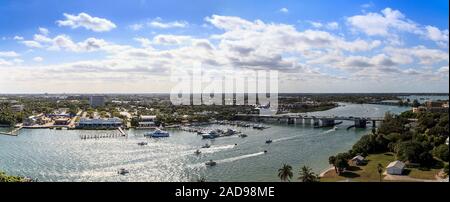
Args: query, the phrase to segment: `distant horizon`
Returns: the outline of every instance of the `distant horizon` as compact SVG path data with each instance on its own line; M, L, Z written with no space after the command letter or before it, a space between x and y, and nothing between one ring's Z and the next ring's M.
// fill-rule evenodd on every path
M283 93L278 93L279 95L286 94L399 94L420 95L432 95L436 94L443 95L450 95L450 93L448 92L334 92L336 93L328 92L318 92L314 93L310 92L281 92ZM122 92L124 93L0 93L0 96L5 95L142 95L155 94L170 95L170 93L168 92L160 92L138 93L128 93ZM247 93L235 93L238 94L249 94ZM191 94L200 94L198 93L188 93ZM223 93L226 94L235 94L233 93Z

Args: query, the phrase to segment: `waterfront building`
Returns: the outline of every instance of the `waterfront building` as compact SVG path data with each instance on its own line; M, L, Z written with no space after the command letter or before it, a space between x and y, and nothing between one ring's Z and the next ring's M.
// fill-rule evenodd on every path
M124 126L123 125L123 120L119 118L115 117L113 118L109 118L103 119L97 118L99 119L93 119L81 118L79 124L78 122L77 128L90 129L113 129Z
M396 175L402 175L403 173L403 171L406 166L406 164L404 162L400 161L397 160L390 163L386 168L386 170L387 174Z
M91 96L90 99L90 106L93 107L101 107L105 105L105 97L103 96Z
M37 115L30 116L24 120L24 126L44 125L51 122L51 119L45 116L43 115L45 114L39 114Z
M152 115L141 115L139 118L138 127L143 128L155 127L156 116Z

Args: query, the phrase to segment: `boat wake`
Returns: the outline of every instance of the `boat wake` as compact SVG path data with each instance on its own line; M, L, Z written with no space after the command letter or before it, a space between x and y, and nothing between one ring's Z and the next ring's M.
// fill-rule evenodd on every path
M303 135L295 135L297 136L286 137L284 138L274 139L273 142L279 142L288 140L295 139L302 136Z
M233 162L235 161L244 159L254 157L261 155L265 154L263 153L265 152L257 152L259 153L248 154L240 156L229 158L221 160L218 160L217 162L218 164L222 163L226 163Z
M203 153L213 153L224 150L231 149L235 147L235 145L222 145L224 146L220 146L214 147L216 146L212 146L209 148L205 148L199 150Z
M338 129L335 127L333 128L322 133L323 134L327 134L335 131Z

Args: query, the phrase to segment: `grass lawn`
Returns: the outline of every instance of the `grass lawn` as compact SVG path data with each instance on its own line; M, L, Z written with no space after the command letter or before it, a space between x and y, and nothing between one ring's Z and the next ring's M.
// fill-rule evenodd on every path
M339 176L333 171L326 173L321 179L322 182L330 182L343 181L347 179L351 181L362 182L379 182L380 178L377 167L378 167L378 163L382 165L383 169L391 162L395 160L395 157L393 153L382 153L380 154L372 154L367 157L366 156L367 164L363 166L351 166L347 172ZM442 166L438 166L435 168L425 170L418 168L408 168L405 174L410 177L414 178L423 179L429 179L434 180L437 173L441 170ZM441 162L437 164L443 164Z

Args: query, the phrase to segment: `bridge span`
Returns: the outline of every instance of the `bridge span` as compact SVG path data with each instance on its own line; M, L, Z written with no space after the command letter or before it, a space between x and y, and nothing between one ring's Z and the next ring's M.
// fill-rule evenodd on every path
M250 120L257 122L275 122L291 124L302 124L311 125L315 127L331 127L338 124L336 121L352 121L356 124L354 126L357 128L365 128L368 122L372 122L372 127L376 127L376 122L382 122L384 118L382 117L364 117L342 116L311 116L293 115L283 114L271 115L249 114L237 114L236 116L239 118Z

